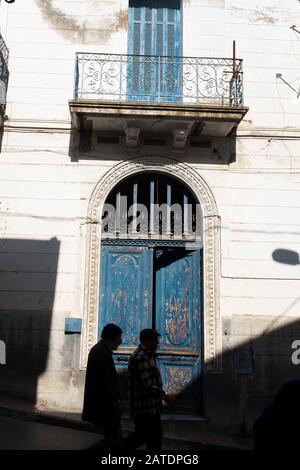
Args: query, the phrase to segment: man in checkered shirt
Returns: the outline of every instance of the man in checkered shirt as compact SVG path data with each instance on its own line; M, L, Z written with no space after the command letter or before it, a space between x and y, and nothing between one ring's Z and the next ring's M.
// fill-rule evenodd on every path
M131 410L135 426L135 430L133 434L124 440L124 448L130 450L146 443L147 450L160 450L161 448L163 434L161 422L162 400L171 403L175 400L163 391L162 381L160 372L157 366L155 357L159 342L158 339L160 334L152 329L143 329L140 334L140 345L130 357L128 366L129 386L129 390Z

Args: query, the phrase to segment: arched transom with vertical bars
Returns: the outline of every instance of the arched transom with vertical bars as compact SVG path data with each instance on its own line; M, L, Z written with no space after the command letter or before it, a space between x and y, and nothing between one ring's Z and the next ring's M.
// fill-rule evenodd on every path
M147 172L143 174L139 173L124 180L115 187L108 196L103 207L102 218L102 238L159 238L179 240L192 240L201 238L202 230L202 214L201 207L190 190L175 178L158 172Z

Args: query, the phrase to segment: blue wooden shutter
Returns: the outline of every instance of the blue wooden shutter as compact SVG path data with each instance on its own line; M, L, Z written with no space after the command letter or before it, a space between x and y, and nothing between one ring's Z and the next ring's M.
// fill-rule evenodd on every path
M180 87L180 61L174 58L181 56L181 19L180 0L129 0L128 53L142 56L131 60L128 70L128 91L129 99L137 99L149 101L174 101L178 99ZM173 58L166 59L161 56L169 56Z
M129 31L128 54L148 55L181 56L181 18L180 1L174 0L152 0L146 1L140 0L130 0L129 5Z

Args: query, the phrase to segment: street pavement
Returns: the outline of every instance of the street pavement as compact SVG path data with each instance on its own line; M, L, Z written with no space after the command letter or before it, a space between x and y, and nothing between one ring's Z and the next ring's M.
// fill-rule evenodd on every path
M81 413L45 409L34 404L10 397L0 396L0 450L18 449L23 450L30 449L69 450L84 449L101 439L101 435L96 433L94 427L81 421ZM206 450L219 449L250 450L253 446L252 439L241 438L207 431L204 419L185 415L173 415L162 414L162 420L164 431L163 450ZM133 424L131 419L124 414L122 421L122 428L124 437L133 431Z
M57 426L8 417L4 417L0 416L0 450L81 450L86 449L102 438L100 434ZM192 446L188 443L182 442L178 445L178 442L173 442L166 439L163 445L163 450L177 450L196 449L200 447L199 445Z
M98 434L92 433L84 431L76 430L44 424L8 417L4 417L0 416L0 450L78 450L87 448L102 437Z

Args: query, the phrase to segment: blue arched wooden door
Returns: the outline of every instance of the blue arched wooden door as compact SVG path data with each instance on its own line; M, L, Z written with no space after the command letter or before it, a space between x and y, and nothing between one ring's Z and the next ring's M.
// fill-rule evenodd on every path
M101 249L99 320L99 337L104 324L111 322L118 324L123 330L123 342L114 356L119 373L124 392L126 388L126 374L128 358L139 343L139 332L145 328L156 328L161 335L158 358L165 389L168 393L177 393L180 398L179 402L186 406L195 405L199 408L201 404L201 332L202 310L201 294L202 274L202 249L191 238L188 245L179 234L170 233L169 241L159 233L146 239L130 239L130 233L123 234L123 238L116 234L112 237L106 237L104 231ZM193 198L188 195L186 190L170 179L160 180L160 184L156 185L158 197L147 194L146 188L153 189L153 182L158 175L150 174L143 179L140 175L138 180L126 181L124 185L116 188L110 198L110 202L118 200L121 193L130 192L133 204L139 199L146 204L151 200L163 203L163 194L170 201L170 190L174 202L177 196L181 201ZM170 222L171 232L173 226Z

